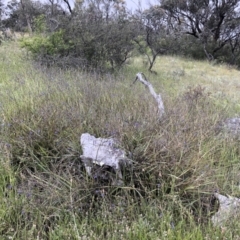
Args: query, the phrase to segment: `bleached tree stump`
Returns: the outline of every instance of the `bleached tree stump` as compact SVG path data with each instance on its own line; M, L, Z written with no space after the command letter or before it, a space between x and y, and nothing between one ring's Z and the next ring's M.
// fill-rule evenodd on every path
M90 177L91 175L92 177L91 169L92 171L93 164L95 164L101 166L105 165L111 167L115 170L116 174L116 180L113 184L119 186L123 184L122 177L122 173L120 167L120 162L123 161L128 161L126 157L126 152L119 148L117 143L115 139L109 138L108 139L104 138L96 138L88 133L84 133L83 135L82 133L80 140L83 152L84 153L80 157L85 166L86 171Z
M215 227L216 226L224 226L229 223L239 218L240 214L240 199L238 198L229 196L227 197L218 193L215 193L214 196L218 199L219 203L219 208L218 212L213 215L211 219Z
M158 107L158 110L159 118L163 118L161 117L165 114L165 110L163 102L161 95L156 93L151 83L148 81L143 73L137 73L136 76L136 78L134 82L133 83L133 84L138 80L143 84L149 89L150 93L153 97L157 103Z

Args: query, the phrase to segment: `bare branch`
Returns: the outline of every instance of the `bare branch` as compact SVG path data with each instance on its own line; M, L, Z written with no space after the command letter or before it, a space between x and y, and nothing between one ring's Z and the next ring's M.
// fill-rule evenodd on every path
M66 3L70 13L72 14L72 12L73 12L70 4L68 0L64 0L62 1Z
M134 82L133 83L133 84L138 80L142 83L147 87L148 87L149 90L151 95L153 96L157 103L158 107L159 118L163 118L162 117L165 113L164 105L160 94L156 94L156 93L151 83L147 81L147 80L144 74L142 73L137 73L136 76L136 78Z

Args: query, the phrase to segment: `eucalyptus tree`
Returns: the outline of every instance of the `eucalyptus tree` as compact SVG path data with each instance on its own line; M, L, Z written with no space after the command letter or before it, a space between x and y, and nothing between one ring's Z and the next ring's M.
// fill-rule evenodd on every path
M240 24L240 0L201 0L203 1L195 0L159 0L160 5L171 18L181 26L182 33L190 35L197 39L202 46L205 53L208 59L211 60L218 56L223 49L231 47L232 52L236 51L239 44Z
M168 54L173 53L178 39L177 37L178 33L169 20L169 16L168 16L163 8L159 6L153 6L143 12L139 10L135 15L136 22L138 26L138 34L134 41L136 44L138 51L146 56L149 64L148 69L149 71L153 72L152 69L156 60L158 55L164 54Z
M6 7L7 16L4 20L4 22L5 26L13 29L17 31L26 31L26 30L30 33L34 32L33 31L34 19L40 15L45 13L44 10L43 5L40 1L24 0L16 1L18 0L12 0L10 1L9 1Z

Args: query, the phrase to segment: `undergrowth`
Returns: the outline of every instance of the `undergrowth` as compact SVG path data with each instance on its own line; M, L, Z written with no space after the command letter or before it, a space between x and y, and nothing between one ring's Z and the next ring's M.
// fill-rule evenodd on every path
M0 94L1 110L1 139L0 196L1 200L0 231L3 238L26 239L237 239L239 235L239 228L220 229L211 225L210 217L218 210L218 204L213 194L216 190L226 194L240 195L237 186L239 180L239 143L235 140L221 135L219 128L221 122L228 117L228 108L220 105L203 86L186 87L184 92L173 97L167 89L163 92L166 114L160 121L157 117L157 109L154 101L144 87L137 83L132 86L132 79L123 73L114 75L100 75L73 70L63 71L53 68L49 69L23 60L20 55L16 55L7 63L2 60L0 64L3 69L8 64L14 69L13 63L18 62L18 69L2 81L4 87ZM118 139L132 161L131 165L123 169L124 179L124 187L114 187L108 179L102 178L93 179L87 175L79 156L81 155L80 137L85 131L97 137L113 137ZM154 81L157 90L161 85L161 81ZM110 174L109 169L103 168L104 174ZM22 60L22 66L18 61Z

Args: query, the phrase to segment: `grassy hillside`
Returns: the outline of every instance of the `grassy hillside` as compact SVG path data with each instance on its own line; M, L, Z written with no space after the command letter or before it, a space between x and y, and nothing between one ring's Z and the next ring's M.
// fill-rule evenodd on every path
M114 74L99 75L95 73L85 73L80 70L63 70L56 68L47 68L36 63L32 63L25 52L19 48L17 43L6 43L0 47L0 99L1 113L0 118L1 146L0 181L0 235L5 239L233 239L238 239L240 235L239 223L234 221L223 228L214 227L209 220L219 206L213 196L214 191L218 190L223 194L240 195L238 184L240 180L239 167L239 145L237 140L219 135L219 125L224 119L237 113L239 106L238 79L239 71L227 67L173 57L160 57L154 69L158 74L151 74L146 71L145 60L139 57L131 60L126 68ZM134 162L133 166L124 171L125 187L117 188L105 181L88 177L80 160L81 150L79 139L83 132L88 132L96 136L117 138ZM143 71L156 90L162 94L166 109L166 115L161 122L157 119L155 102L144 87L138 82L131 86L138 71Z

